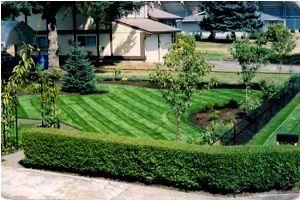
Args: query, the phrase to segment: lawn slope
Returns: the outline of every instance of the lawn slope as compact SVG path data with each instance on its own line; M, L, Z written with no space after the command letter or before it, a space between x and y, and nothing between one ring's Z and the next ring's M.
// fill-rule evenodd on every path
M298 94L289 104L273 117L271 121L260 131L256 135L250 142L249 144L267 145L271 145L276 143L276 134L280 132L285 133L296 133L300 134L300 94Z
M167 140L175 140L175 119L169 107L165 102L158 91L154 89L140 87L121 85L102 85L102 89L109 91L108 93L91 95L67 94L60 95L57 100L57 103L61 113L61 118L63 122L84 131L95 132L106 134L114 134L137 137L142 137ZM203 93L196 93L193 98L192 105L184 119L181 125L182 138L186 140L189 136L196 137L203 131L188 121L188 115L192 112L197 111L207 104L216 103L223 104L232 99L239 100L244 96L243 90L235 89L213 89ZM20 117L25 118L31 118L40 119L40 104L38 96L28 96L20 96ZM253 93L258 95L258 91Z

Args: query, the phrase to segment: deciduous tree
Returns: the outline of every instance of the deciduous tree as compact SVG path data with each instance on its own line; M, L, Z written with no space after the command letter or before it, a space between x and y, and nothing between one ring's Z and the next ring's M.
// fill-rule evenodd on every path
M195 50L195 41L192 36L182 35L178 35L177 41L173 44L170 50L164 58L164 64L158 65L156 69L151 72L151 78L157 85L163 97L170 106L175 116L176 120L176 139L180 141L180 123L182 118L186 111L189 107L192 96L197 87L198 83L202 81L204 76L211 71L212 66L204 61L199 52Z

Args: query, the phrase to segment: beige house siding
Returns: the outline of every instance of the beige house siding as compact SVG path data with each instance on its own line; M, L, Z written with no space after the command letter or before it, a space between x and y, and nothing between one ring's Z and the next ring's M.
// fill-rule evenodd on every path
M100 52L100 56L109 56L111 55L110 48L110 34L108 33L101 33L99 37L99 44Z
M113 23L113 33L112 37L113 51L113 55L118 56L140 56L141 49L140 41L140 37L141 31L132 28L121 24L115 23Z

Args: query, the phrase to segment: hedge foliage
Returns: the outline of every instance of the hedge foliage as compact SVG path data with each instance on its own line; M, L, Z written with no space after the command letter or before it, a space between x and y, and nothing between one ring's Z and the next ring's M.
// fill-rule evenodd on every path
M31 166L58 170L62 170L126 180L130 180L139 181L147 183L155 183L187 189L204 189L212 192L231 193L236 193L246 191L264 191L272 189L291 189L300 179L300 149L292 146L236 146L232 147L216 146L200 146L187 144L179 142L148 140L105 135L82 132L65 131L54 129L47 129L35 128L24 132L23 139L25 158L24 163Z

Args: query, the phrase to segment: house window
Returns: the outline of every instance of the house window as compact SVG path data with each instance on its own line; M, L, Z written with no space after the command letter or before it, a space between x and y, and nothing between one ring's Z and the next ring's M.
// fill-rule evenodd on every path
M96 36L94 35L78 35L77 38L78 43L79 41L79 46L96 46Z
M46 35L38 35L37 37L36 35L36 39L38 47L42 50L47 50L48 44L48 40Z

